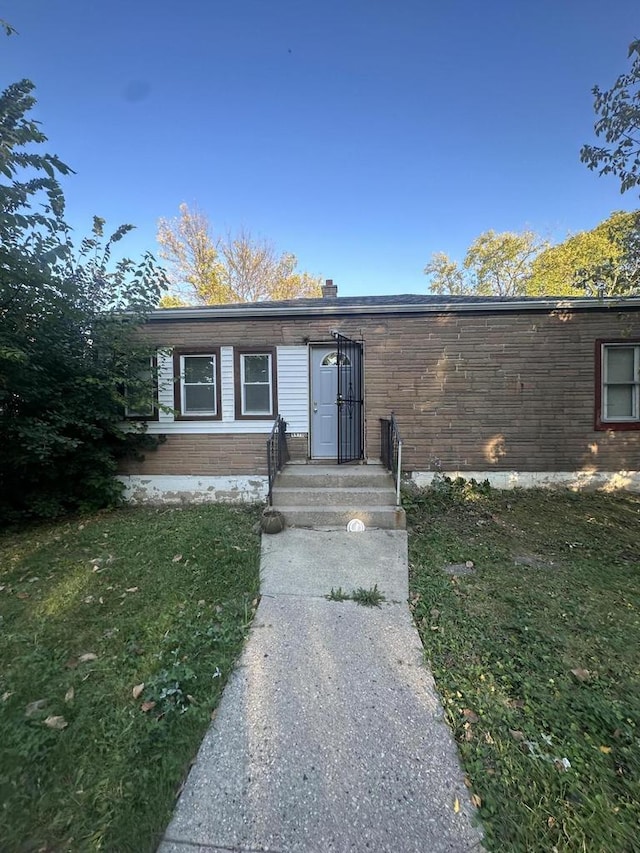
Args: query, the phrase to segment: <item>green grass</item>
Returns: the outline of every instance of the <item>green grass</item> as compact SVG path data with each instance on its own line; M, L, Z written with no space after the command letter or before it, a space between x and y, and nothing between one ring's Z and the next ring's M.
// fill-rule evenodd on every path
M363 606L374 607L381 607L381 602L385 600L385 595L380 592L376 584L372 588L366 589L361 587L351 592L351 599L355 602Z
M344 590L339 586L336 590L332 587L329 594L325 596L326 599L331 601L342 602L347 600L351 600L351 595Z
M0 541L0 847L5 851L153 851L171 815L178 789L198 748L244 639L256 605L258 592L259 538L250 530L259 516L255 510L211 505L191 508L130 509L3 534Z
M486 834L486 847L493 851L577 851L586 852L640 851L640 497L546 491L494 492L467 484L442 482L437 489L407 497L413 612L455 736ZM471 560L477 569L469 576L453 577L442 572L443 565Z
M339 602L350 600L362 606L371 607L380 607L382 602L386 600L384 594L378 589L377 584L372 587L367 589L361 587L348 593L339 586L337 589L331 588L330 593L325 596L327 600Z

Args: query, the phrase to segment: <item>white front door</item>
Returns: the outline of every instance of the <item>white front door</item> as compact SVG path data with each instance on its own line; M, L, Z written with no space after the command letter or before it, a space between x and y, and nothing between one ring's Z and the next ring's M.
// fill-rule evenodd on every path
M335 346L313 347L311 353L311 458L337 458L338 408L337 404L338 380L337 351Z

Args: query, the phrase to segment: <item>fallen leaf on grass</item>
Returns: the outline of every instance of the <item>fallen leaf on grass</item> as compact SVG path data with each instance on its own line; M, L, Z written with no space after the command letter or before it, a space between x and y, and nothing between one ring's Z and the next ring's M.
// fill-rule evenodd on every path
M482 802L481 797L478 795L474 793L471 797L472 802L474 806L478 808L481 806Z
M144 689L145 684L144 682L134 686L132 690L132 695L134 699L138 699Z
M136 586L136 587L127 588L125 591L128 593L134 593L138 591L139 591L139 587Z
M2 694L1 700L2 702L6 702L10 697L13 693L14 692L7 691Z
M454 801L453 807L454 813L458 813L460 810L460 803L458 798L456 797Z
M61 716L48 716L44 721L45 725L52 729L59 730L65 729L68 725L65 719Z
M145 713L146 713L151 710L156 706L156 702L154 701L147 701L141 704L141 710Z
M97 659L97 655L94 653L83 653L78 659L79 662L82 663L93 661Z
M174 562L178 562L182 560L183 556L182 554L177 554L173 557L172 561Z
M75 692L73 687L70 687L65 694L64 701L67 703L73 702L75 696Z
M42 699L31 702L27 705L25 711L25 716L30 717L43 710L47 703L48 700Z
M522 731L518 730L513 730L509 729L510 733L513 739L519 742L523 741L524 739L524 735Z
M591 671L581 668L576 668L571 670L571 672L579 681L583 682L588 681L591 677Z
M611 747L610 747L602 745L599 747L599 751L604 754L608 754L612 751Z
M462 713L465 718L471 723L478 723L479 717L470 709L466 708L462 709Z
M29 594L25 592L19 592L21 593L17 593L17 598L23 600L27 599L29 598Z

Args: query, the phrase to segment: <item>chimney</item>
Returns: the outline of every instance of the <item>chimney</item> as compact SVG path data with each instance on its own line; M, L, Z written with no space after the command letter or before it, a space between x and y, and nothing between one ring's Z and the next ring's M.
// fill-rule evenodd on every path
M331 279L327 279L322 287L322 298L332 298L337 297L337 287Z

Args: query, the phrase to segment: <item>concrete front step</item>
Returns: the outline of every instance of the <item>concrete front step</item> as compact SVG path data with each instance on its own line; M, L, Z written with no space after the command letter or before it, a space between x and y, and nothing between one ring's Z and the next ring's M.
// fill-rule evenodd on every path
M313 505L309 506L302 505L295 507L278 507L285 517L286 526L291 527L329 528L337 527L345 528L349 521L355 518L360 519L367 528L398 529L405 529L406 525L405 513L403 509L395 506L365 506L351 507L341 506L325 507Z
M342 487L319 486L315 487L308 486L302 487L286 485L292 480L278 481L273 493L273 506L285 512L288 507L309 506L334 507L369 506L387 506L395 504L395 490L386 483L382 488L362 487L353 487L349 484Z
M276 485L297 488L374 488L393 487L393 479L387 470L379 465L346 465L342 466L334 465L288 465L278 476Z
M354 465L313 464L309 465L288 465L277 477L273 491L273 506L283 513L287 527L331 527L344 528L351 519L359 518L367 528L405 529L406 525L404 510L395 506L396 493L393 478L381 465Z

